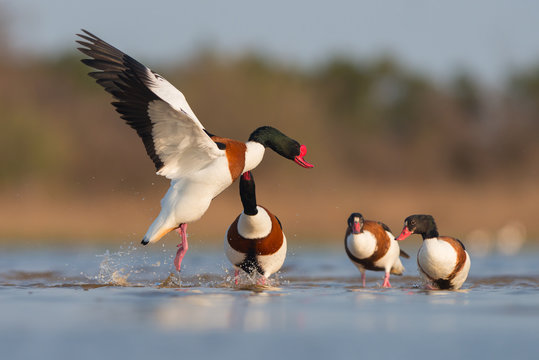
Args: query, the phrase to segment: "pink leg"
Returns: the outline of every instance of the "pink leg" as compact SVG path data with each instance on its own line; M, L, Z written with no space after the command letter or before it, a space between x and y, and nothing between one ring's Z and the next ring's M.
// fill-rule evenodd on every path
M178 248L176 256L174 260L174 264L178 272L179 270L180 272L181 264L182 260L184 256L188 249L187 235L186 231L187 227L187 223L182 223L178 229L176 229L179 234L180 234L182 241L179 245L178 243Z
M384 281L382 287L387 288L391 288L391 285L389 281L390 273L386 273L384 279Z
M366 276L365 272L362 272L361 275L362 283L363 287L366 287Z
M239 270L237 269L235 269L234 277L235 281L235 285L238 285L239 283Z

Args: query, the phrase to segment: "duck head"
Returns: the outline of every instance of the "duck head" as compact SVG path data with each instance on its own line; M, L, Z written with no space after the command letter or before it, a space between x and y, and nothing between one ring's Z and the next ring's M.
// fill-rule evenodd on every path
M418 234L422 235L423 239L437 237L438 235L437 227L433 217L430 215L416 214L418 215L412 215L407 217L404 222L404 227L400 235L395 240L401 241L413 234Z
M249 137L249 141L254 141L259 143L266 147L270 148L280 155L295 162L299 165L305 168L311 168L315 166L305 161L304 156L306 155L307 149L305 145L301 145L296 141L290 138L275 128L268 126L264 126L256 129Z
M359 234L362 230L363 225L364 223L364 219L361 213L352 213L349 217L347 221L350 232L354 234Z

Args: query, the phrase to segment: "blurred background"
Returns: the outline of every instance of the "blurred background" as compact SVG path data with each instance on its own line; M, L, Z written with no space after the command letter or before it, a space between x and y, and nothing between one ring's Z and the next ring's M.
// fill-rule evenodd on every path
M399 234L405 217L414 213L429 213L435 216L441 233L462 238L468 245L485 252L495 247L507 252L539 237L539 35L539 3L532 1L454 1L447 3L420 1L369 2L340 0L324 3L277 1L261 4L245 0L221 2L157 1L148 6L130 1L0 0L0 241L1 245L65 243L138 242L159 211L159 201L168 188L168 181L156 175L154 167L136 133L123 123L110 104L111 97L88 76L75 45L75 35L83 27L159 72L184 93L201 122L212 133L245 141L255 127L271 124L308 147L307 160L316 166L308 171L269 152L255 172L258 201L280 217L290 242L342 244L347 216L356 210L368 218L383 221ZM200 247L221 243L227 227L242 210L235 183L214 201L204 218L189 227L190 238Z

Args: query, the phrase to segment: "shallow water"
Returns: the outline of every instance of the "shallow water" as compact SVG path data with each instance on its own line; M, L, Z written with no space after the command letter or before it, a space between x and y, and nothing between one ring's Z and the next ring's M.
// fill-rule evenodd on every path
M292 357L316 359L362 357L438 359L461 358L539 358L539 252L530 250L514 256L492 255L472 258L472 268L468 280L461 291L428 291L419 286L414 257L402 260L407 269L404 277L391 276L392 289L381 289L383 273L367 272L367 288L359 287L359 273L339 249L291 249L281 273L266 286L257 286L255 279L243 278L239 286L234 286L230 267L221 251L189 251L180 277L173 270L174 249L156 246L152 249L128 246L120 249L77 249L1 250L0 256L0 342L2 359L63 359L128 358L132 359L173 357L222 358L238 359Z

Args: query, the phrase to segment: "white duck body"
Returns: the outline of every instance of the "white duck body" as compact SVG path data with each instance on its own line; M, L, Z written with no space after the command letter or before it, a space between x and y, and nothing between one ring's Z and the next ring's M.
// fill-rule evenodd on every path
M255 215L246 215L243 211L236 220L227 230L224 241L225 252L228 259L233 264L235 269L241 269L241 265L249 256L245 250L239 251L234 248L238 241L245 242L250 241L254 242L259 241L270 243L276 240L279 246L270 250L271 253L262 254L258 253L249 255L254 257L258 270L263 276L267 278L278 271L284 263L286 257L287 247L287 243L286 238L279 224L274 215L270 214L264 207L257 206L258 213ZM266 243L265 248L271 248ZM261 250L260 246L257 250Z
M428 214L415 214L407 217L404 221L404 226L402 231L396 240L401 241L413 234L419 234L423 237L423 242L418 252L417 261L419 272L422 278L427 284L429 288L448 289L459 289L467 278L470 269L471 261L463 243L459 240L452 237L439 235L436 223L433 216Z
M419 250L417 259L419 272L423 280L430 284L435 284L437 279L448 279L450 284L449 288L455 289L459 289L463 284L467 278L471 264L470 258L467 252L459 244L457 245L448 242L446 238L437 238L424 239L422 245ZM457 269L459 262L463 262L462 268Z
M356 234L350 233L347 237L347 246L349 251L356 257L363 260L373 256L378 246L376 237L369 230L364 230L362 233ZM390 245L386 253L380 258L372 263L372 266L383 269L386 272L398 275L403 274L404 268L399 257L400 253L400 248L392 233L385 231L390 240ZM353 261L353 262L360 271L365 271L366 267L360 263Z
M347 246L350 252L355 256L360 259L364 259L372 256L377 246L377 241L373 234L367 231L362 232L357 234L350 233L347 237Z
M181 178L171 180L171 184L166 194L161 201L161 211L149 228L143 239L148 239L150 243L158 241L163 235L176 228L182 223L188 223L200 219L209 207L212 200L234 182L229 169L229 165L226 157L219 157L203 169ZM256 167L262 160L265 150L263 145L251 141L246 143L247 149L245 155L245 165L242 173Z

